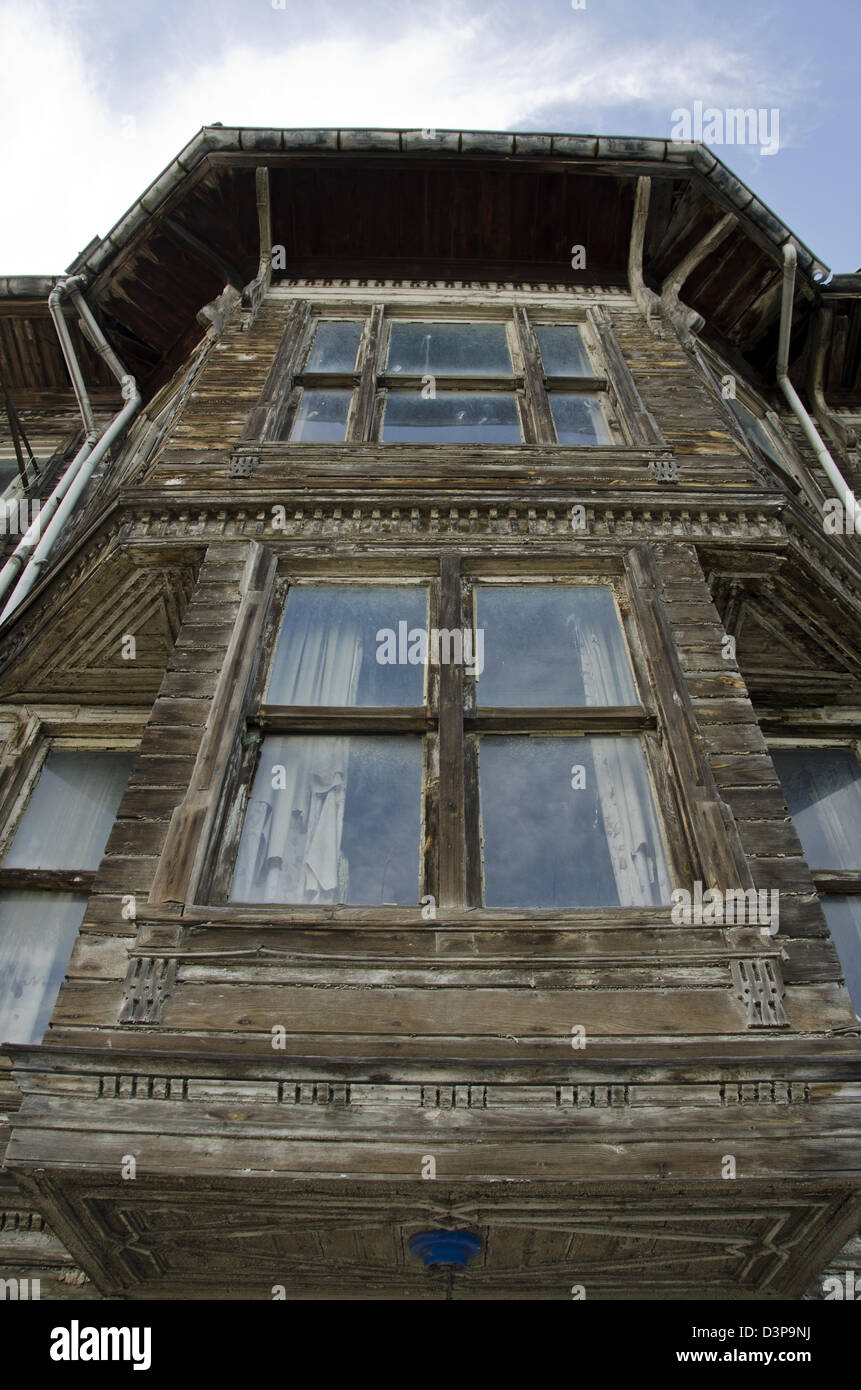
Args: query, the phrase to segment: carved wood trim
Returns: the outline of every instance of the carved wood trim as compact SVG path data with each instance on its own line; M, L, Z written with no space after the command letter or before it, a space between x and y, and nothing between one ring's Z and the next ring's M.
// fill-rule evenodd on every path
M143 1023L160 1023L164 1005L172 990L176 977L178 962L175 958L144 956L133 958L130 962L124 986L124 1000L119 1017L119 1022L128 1024Z
M790 1021L783 1007L782 999L785 989L779 965L774 959L746 958L733 961L731 967L733 981L737 994L747 1008L746 1027L751 1028L789 1027Z

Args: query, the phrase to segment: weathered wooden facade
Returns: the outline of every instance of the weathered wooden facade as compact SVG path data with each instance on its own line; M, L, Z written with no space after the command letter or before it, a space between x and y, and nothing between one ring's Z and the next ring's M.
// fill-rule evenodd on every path
M715 1298L800 1298L861 1227L860 903L861 796L861 539L831 526L833 483L777 384L784 285L792 292L789 376L846 482L861 486L861 273L824 280L825 267L704 147L671 142L485 133L212 129L205 128L117 226L68 268L79 280L60 305L98 432L139 392L127 429L104 454L34 579L0 624L0 1017L14 1029L0 1066L0 1277L40 1278L42 1297L173 1298L441 1298L445 1281L408 1252L410 1236L442 1227L479 1235L483 1251L457 1279L460 1298ZM83 427L47 303L54 280L0 280L0 366L41 471L10 487L44 502L82 444ZM708 889L780 906L766 918L696 910ZM429 631L463 635L462 659L432 652ZM29 990L39 990L44 1017L22 1021ZM391 630L395 656L380 662L380 632Z

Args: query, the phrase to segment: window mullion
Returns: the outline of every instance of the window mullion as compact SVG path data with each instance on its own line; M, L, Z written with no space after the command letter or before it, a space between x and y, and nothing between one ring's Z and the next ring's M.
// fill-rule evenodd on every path
M464 773L463 664L447 661L439 665L439 882L440 906L444 908L463 907L466 901L465 777ZM460 556L446 554L441 563L440 629L462 630L462 612L460 588Z
M358 396L347 438L348 443L364 443L373 437L376 391L383 323L384 305L373 305L367 326L367 332L361 355Z
M516 306L513 312L519 347L524 366L525 395L528 408L525 414L533 438L525 441L529 443L556 443L556 433L552 417L536 340L525 309Z

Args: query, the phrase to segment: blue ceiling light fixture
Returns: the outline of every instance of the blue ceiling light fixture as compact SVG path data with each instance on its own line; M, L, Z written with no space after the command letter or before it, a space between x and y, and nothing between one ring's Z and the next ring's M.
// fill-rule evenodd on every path
M426 1270L442 1270L446 1275L446 1301L451 1300L453 1275L467 1268L469 1261L481 1253L482 1243L480 1237L466 1231L439 1229L418 1234L410 1238L409 1249L411 1254L423 1260Z

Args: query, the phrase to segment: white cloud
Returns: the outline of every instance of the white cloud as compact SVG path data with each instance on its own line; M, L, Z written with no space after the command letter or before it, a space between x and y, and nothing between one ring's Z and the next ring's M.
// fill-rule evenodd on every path
M290 45L290 17L284 12L284 39L276 45L224 39L223 55L194 69L188 48L147 87L147 107L127 112L111 108L104 79L112 53L104 49L102 71L87 67L73 15L37 4L26 9L14 2L0 8L0 50L6 57L0 103L2 129L18 133L0 152L7 215L0 236L0 274L42 273L60 270L97 233L102 236L202 124L218 119L229 124L280 126L401 126L503 129L533 124L544 110L585 108L602 114L602 130L614 134L613 108L638 106L658 114L648 133L669 135L671 109L699 97L719 106L780 105L794 94L784 83L781 93L764 71L762 58L722 47L719 41L607 44L596 27L585 38L576 13L538 34L521 24L513 32L510 16L449 11L433 20L423 11L405 31L336 32Z

